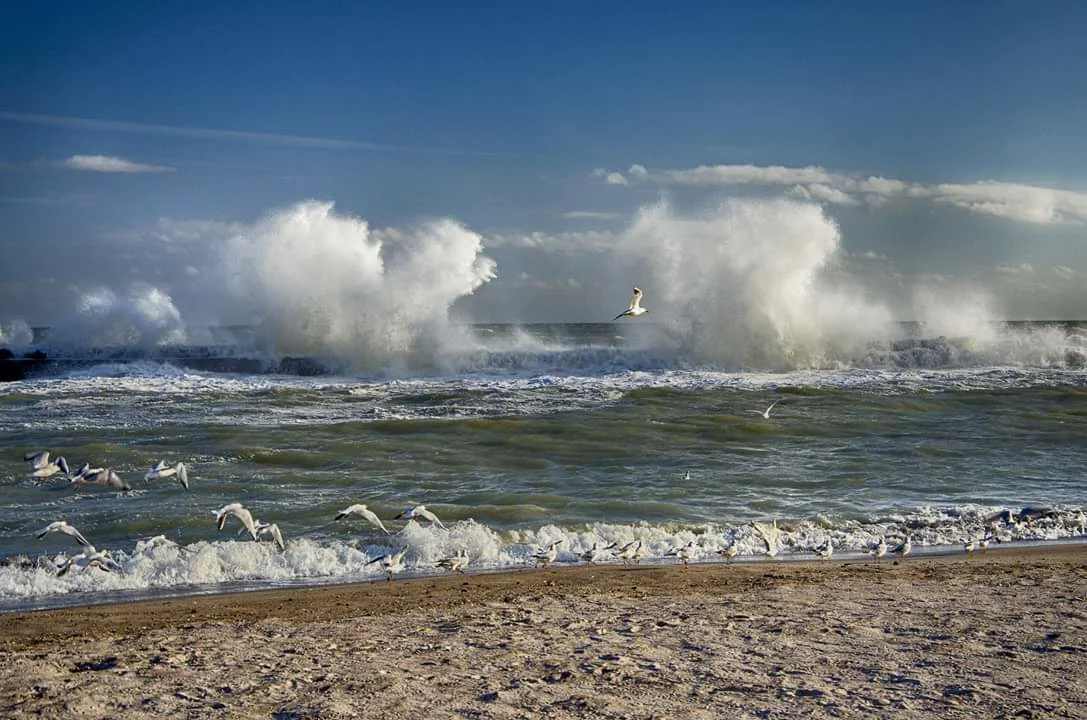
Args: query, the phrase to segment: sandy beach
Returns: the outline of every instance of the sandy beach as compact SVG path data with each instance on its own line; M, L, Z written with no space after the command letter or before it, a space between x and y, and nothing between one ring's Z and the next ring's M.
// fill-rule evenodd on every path
M1063 545L877 563L872 561L710 564L647 567L579 566L209 596L5 615L0 640L7 659L0 674L0 715L7 718L324 718L443 717L484 718L952 717L1087 718L1087 545Z

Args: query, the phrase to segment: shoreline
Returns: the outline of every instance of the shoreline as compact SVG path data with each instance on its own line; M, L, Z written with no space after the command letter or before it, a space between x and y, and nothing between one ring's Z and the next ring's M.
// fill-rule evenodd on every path
M398 717L421 713L429 717L849 717L1087 717L1087 676L1079 670L1087 650L1087 546L1078 543L888 560L710 563L640 566L568 566L195 596L5 614L0 644L12 660L0 674L0 713L7 717L151 717L174 716L333 718Z

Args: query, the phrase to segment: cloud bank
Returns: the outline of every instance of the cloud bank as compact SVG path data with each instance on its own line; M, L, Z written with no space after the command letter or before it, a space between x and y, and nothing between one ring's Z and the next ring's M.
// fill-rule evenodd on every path
M877 176L865 176L836 172L817 166L798 167L745 165L708 165L676 170L654 170L635 164L624 173L597 169L592 174L610 185L628 185L640 183L679 187L706 187L739 186L784 188L789 196L826 204L879 206L894 200L925 200L975 213L1035 224L1087 223L1087 192L988 180L969 183L924 184Z

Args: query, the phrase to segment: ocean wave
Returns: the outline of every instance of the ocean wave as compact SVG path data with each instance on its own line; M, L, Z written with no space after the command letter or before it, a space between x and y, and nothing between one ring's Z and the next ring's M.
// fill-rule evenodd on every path
M737 563L768 559L766 544L750 521L739 525L624 524L598 523L568 528L549 524L520 530L497 531L473 520L462 520L445 529L411 523L392 537L367 533L354 541L290 536L282 553L272 543L236 540L204 541L182 544L164 539L154 545L111 549L117 570L76 569L59 576L54 565L70 556L70 551L36 557L6 557L0 565L0 609L11 610L50 604L48 598L79 593L85 602L120 591L207 592L246 583L266 586L287 582L341 582L385 578L385 572L373 559L406 547L404 576L439 573L437 561L464 549L470 555L470 571L513 569L536 565L534 553L558 541L558 564L579 563L588 549L614 547L600 554L598 562L621 563L613 548L641 541L640 563L676 562L675 549L688 546L691 562L724 561L721 551L735 543ZM964 505L949 507L928 506L905 512L891 512L855 519L827 517L775 520L780 532L778 560L815 560L815 549L830 540L840 559L864 560L881 537L891 543L909 537L916 555L963 552L965 543L988 538L992 544L1085 539L1083 507L1012 507ZM759 524L769 528L769 517Z

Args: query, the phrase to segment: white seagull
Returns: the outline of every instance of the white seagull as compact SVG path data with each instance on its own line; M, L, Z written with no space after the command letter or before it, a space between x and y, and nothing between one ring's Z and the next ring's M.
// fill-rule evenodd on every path
M64 575L74 566L84 570L93 566L108 572L122 570L121 566L109 557L108 551L98 551L93 546L87 545L81 553L61 560L54 563L58 576Z
M628 564L632 560L638 565L642 556L642 540L636 540L623 545L616 554L623 562L624 564Z
M548 565L555 561L558 553L557 546L564 541L560 539L553 542L545 549L540 549L532 555L536 562L536 566L542 564L544 569L547 569Z
M369 561L367 564L372 564L380 561L387 576L387 580L391 580L392 575L401 572L404 568L403 559L408 549L406 546L395 552L381 556Z
M780 532L774 519L770 527L763 526L756 523L752 524L755 532L763 541L766 547L766 554L773 558L779 553L779 540Z
M255 521L254 527L256 532L256 539L259 540L262 535L269 535L279 550L284 552L285 544L281 532L277 524L273 523L267 523ZM242 530L246 529L243 526Z
M447 529L435 514L428 510L425 505L417 505L406 510L395 517L394 519L418 520L420 517L433 523L444 529Z
M912 543L910 537L907 535L903 541L890 550L891 554L896 554L903 558L911 552L912 548Z
M52 532L62 532L74 538L79 545L86 547L91 547L91 545L79 531L73 526L63 520L51 522L46 528L37 533L37 538L42 539L48 534Z
M362 517L387 534L390 534L378 516L373 511L369 510L366 504L354 504L340 511L336 516L334 520L340 520L348 517L352 515L357 515Z
M643 295L642 290L634 286L632 298L627 309L615 317L613 321L621 318L625 316L635 317L648 312L646 308L641 307L640 303Z
M729 545L716 551L720 555L724 557L729 563L738 553L738 548L734 539Z
M65 475L70 475L69 467L64 456L57 457L54 461L50 462L50 453L47 451L38 451L31 453L25 454L23 459L30 464L30 471L29 476L38 480L42 480L62 471Z
M145 480L150 481L172 477L176 477L179 482L185 489L189 489L189 483L187 473L187 468L183 462L179 462L172 467L169 467L164 460L159 460L145 475Z
M887 554L888 548L885 537L881 536L877 544L870 550L870 554L878 561Z
M250 512L240 503L235 502L227 505L215 512L217 525L218 530L222 530L229 516L233 516L239 519L254 541L259 539L254 520Z
M134 554L141 554L147 556L152 556L154 548L161 547L176 547L181 551L186 550L163 535L158 535L147 538L138 540L135 545Z
M685 569L687 569L689 561L694 555L697 549L697 545L693 540L685 546L668 551L665 555L676 557L678 561L681 561Z
M833 553L833 548L832 539L828 537L824 545L814 549L815 554L819 557L820 560L831 560Z
M580 559L591 565L595 565L598 560L602 559L604 552L614 547L614 544L601 548L597 542L594 542L593 546L579 555Z
M749 410L745 412L761 415L764 419L769 420L770 418L770 413L773 408L781 401L777 400L772 403L764 410Z
M438 561L437 567L453 572L464 574L463 568L469 563L469 558L467 550L463 548L452 556L446 557Z
M71 485L75 486L87 484L92 485L98 485L123 492L130 492L132 488L111 469L99 468L90 468L88 463L84 463L70 481Z

